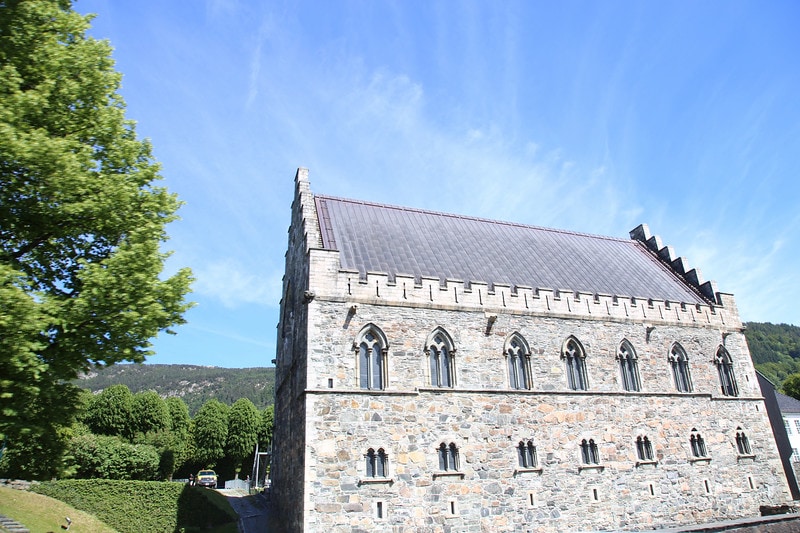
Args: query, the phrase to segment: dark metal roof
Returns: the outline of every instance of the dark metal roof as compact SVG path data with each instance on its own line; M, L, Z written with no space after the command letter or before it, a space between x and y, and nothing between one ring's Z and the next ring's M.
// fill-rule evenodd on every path
M776 392L775 395L777 400L780 411L784 414L800 414L800 401L792 397Z
M392 278L397 274L413 275L417 280L422 276L470 282L474 281L522 286L694 303L708 303L637 241L590 235L524 225L316 195L316 205L324 248L339 250L342 269L358 270L362 278L368 272L385 272Z

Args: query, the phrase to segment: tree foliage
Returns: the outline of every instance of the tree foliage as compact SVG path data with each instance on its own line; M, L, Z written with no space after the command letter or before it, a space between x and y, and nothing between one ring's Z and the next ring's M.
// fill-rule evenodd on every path
M211 467L224 457L228 433L228 423L229 407L215 399L210 399L202 406L192 421L191 428L191 434L193 446L193 456L197 462L206 467Z
M85 420L87 425L93 433L101 435L118 436L128 439L133 435L133 423L131 410L133 401L133 396L126 385L114 385L104 390L92 399L88 407L88 411Z
M796 399L800 400L800 373L790 374L782 384L782 389L783 393Z
M238 400L231 406L228 419L228 431L225 454L233 461L235 471L240 470L245 457L254 453L256 443L259 435L260 415L257 409L249 399L243 398Z
M125 104L118 93L121 77L114 67L109 43L86 37L90 19L72 11L70 0L6 0L0 9L0 310L0 413L0 435L12 443L19 435L57 433L59 423L68 425L74 410L75 387L68 382L94 364L108 365L122 361L142 361L149 352L151 337L183 321L191 275L186 268L167 278L160 277L166 255L159 247L166 240L165 225L174 219L180 201L156 183L160 171L147 141L138 140L133 123L125 118Z
M270 405L262 411L259 427L258 441L260 446L265 448L271 444L272 440L274 425L274 405Z
M750 322L745 324L746 328L745 334L755 367L779 388L785 379L792 374L800 372L800 327L786 324L779 324Z
M170 428L171 424L170 415L168 408L164 400L153 390L139 392L133 395L131 405L131 421L133 432L146 434L151 433L163 432Z

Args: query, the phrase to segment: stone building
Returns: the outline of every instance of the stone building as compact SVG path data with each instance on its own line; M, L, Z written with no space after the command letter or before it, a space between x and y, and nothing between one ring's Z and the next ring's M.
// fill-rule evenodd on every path
M525 531L638 530L756 516L761 505L778 505L791 500L733 296L719 291L642 225L631 232L631 239L610 238L311 194L307 169L297 170L277 347L273 484L273 499L291 531Z

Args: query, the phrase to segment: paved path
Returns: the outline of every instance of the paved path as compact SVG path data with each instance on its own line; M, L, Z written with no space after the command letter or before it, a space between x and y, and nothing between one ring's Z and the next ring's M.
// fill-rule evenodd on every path
M239 522L238 524L240 533L280 533L280 529L272 517L269 503L262 494L254 495L249 495L246 491L238 489L218 489L218 491L226 497L232 507L239 517Z

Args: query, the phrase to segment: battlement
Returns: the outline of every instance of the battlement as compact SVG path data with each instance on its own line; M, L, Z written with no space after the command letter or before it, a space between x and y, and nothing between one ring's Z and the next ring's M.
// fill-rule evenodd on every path
M704 281L700 270L695 268L690 269L686 258L677 256L671 246L663 245L660 236L652 235L647 224L641 224L629 232L631 239L641 242L664 264L670 268L688 284L697 290L710 301L722 305L715 281Z
M311 262L314 267L310 273L309 288L315 296L328 300L341 300L350 302L428 308L481 311L489 313L531 313L578 318L623 320L729 328L737 328L741 326L732 295L719 295L719 304L691 304L683 302L659 300L627 295L596 294L564 288L557 289L495 284L491 286L484 282L447 279L443 285L437 277L423 277L418 281L411 275L397 274L393 279L385 272L368 272L365 279L357 271L338 269L338 252L318 249L310 251L314 256Z

